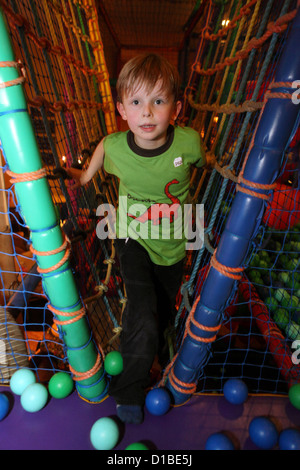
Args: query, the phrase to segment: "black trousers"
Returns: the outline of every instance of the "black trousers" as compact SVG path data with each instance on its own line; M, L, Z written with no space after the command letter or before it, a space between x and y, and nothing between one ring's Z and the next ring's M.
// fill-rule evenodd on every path
M122 330L120 340L120 349L123 359L123 370L120 375L112 377L109 387L109 395L113 396L117 404L143 405L145 398L145 389L149 384L149 373L156 354L162 358L165 343L164 332L170 322L174 320L176 296L182 280L184 260L170 266L157 265L152 262L147 252L137 241L130 239L126 240L115 240L116 251L119 259L121 272L126 289L127 301L122 320Z

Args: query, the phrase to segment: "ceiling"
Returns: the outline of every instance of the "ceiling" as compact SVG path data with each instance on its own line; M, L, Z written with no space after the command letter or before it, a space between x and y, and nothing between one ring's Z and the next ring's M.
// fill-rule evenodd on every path
M185 34L192 19L199 9L202 2L201 0L102 0L97 2L101 16L109 24L113 34L120 47L144 46L167 47L180 47Z
M186 42L185 39L197 34L197 27L206 0L96 0L101 33L108 67L112 70L113 66L112 62L116 63L116 55L121 63L129 59L129 51L156 49L157 51L172 52L178 56L178 52L183 49ZM114 70L113 75L117 74L119 70ZM120 54L125 57L120 59Z

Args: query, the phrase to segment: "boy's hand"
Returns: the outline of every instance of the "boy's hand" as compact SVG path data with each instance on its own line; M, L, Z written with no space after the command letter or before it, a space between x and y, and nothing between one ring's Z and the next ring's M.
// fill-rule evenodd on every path
M72 182L67 180L66 184L67 184L68 189L73 190L77 189L81 187L81 184L80 179L82 175L82 170L70 167L71 168L66 169L66 173L68 174L68 178L69 180L73 180Z
M206 162L205 167L207 170L211 170L213 169L215 165L216 159L215 155L209 152L207 152L205 156L206 156Z
M80 181L77 180L77 181L74 182L74 180L72 183L69 181L66 182L66 185L69 190L75 190L81 187Z
M79 181L82 174L82 170L76 168L70 167L71 168L67 168L66 171L70 179L74 179Z

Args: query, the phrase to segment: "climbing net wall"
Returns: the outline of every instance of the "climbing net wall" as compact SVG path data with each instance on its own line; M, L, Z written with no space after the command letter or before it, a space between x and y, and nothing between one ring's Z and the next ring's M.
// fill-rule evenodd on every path
M185 90L182 123L197 129L202 137L213 168L193 172L191 182L191 202L205 204L205 242L201 250L187 253L185 277L177 302L178 311L174 331L170 331L170 384L176 389L176 381L187 382L176 365L187 349L193 377L187 393L220 391L227 377L243 377L253 392L285 393L291 379L298 381L298 366L292 361L293 341L300 339L299 302L300 277L299 268L299 135L291 129L280 159L280 169L270 169L270 181L249 191L260 190L266 196L258 200L264 207L259 212L242 267L224 268L216 254L231 217L234 202L243 191L245 163L266 102L277 90L271 89L296 12L297 2L293 0L243 0L205 1L199 45ZM2 81L9 90L21 84L24 89L29 113L50 192L56 219L42 228L47 232L58 226L66 238L68 261L96 343L104 354L118 346L122 312L126 299L111 240L100 240L96 233L97 223L96 208L101 202L117 205L117 182L101 172L86 188L71 190L66 177L66 167L85 168L96 145L103 136L116 130L115 117L96 10L93 0L73 1L0 0L15 54L14 65L1 57L1 73L7 67L18 71L17 82L12 83L3 75ZM39 261L46 248L35 248L33 243L42 232L38 223L28 224L16 190L20 180L14 180L8 160L9 147L1 133L0 209L1 267L0 351L1 381L6 383L17 367L32 367L44 382L57 370L69 370L69 358L79 349L68 343L68 353L65 347L66 331L48 299L54 294L49 278L54 281L53 266ZM198 339L191 330L199 325L192 316L209 287L207 282L212 269L225 272L235 284L225 292L221 307L221 320L206 327L207 341L203 342L207 353L200 368L198 359L189 348L182 348L187 337L197 345ZM0 111L1 124L8 119L8 113L18 116L23 109L15 104L13 110L6 111L3 100ZM14 141L14 151L28 146L25 134ZM67 291L59 283L55 285L55 294L64 300ZM241 215L247 213L249 203L244 201L237 210ZM84 368L93 371L94 360ZM217 298L216 292L210 287L211 294ZM249 220L241 217L245 227ZM88 338L81 347L87 348Z
M280 154L277 172L271 161L266 166L266 184L252 183L258 177L260 161L258 156L250 178L245 179L244 174L250 151L255 151L255 132L265 133L262 139L266 149L270 144L268 134L273 132L271 116L269 129L263 129L261 118L268 100L277 99L279 104L291 99L290 88L284 90L277 87L291 87L291 83L278 83L275 78L279 63L285 53L285 47L291 24L297 13L296 1L260 1L208 1L202 21L202 32L198 50L185 91L183 122L197 129L202 137L213 169L202 173L195 171L192 178L191 192L193 203L203 202L205 211L205 241L203 249L190 255L185 282L182 287L177 320L179 334L176 348L181 350L171 374L170 387L184 397L192 391L221 391L227 377L242 377L252 392L286 393L290 383L300 381L297 354L299 335L300 294L299 249L300 214L299 171L299 120L295 120L283 149L269 149ZM218 306L212 297L218 297L223 286L216 283L205 286L208 274L212 270L232 281L233 286L229 288ZM201 316L207 321L220 308L218 324L208 325L194 318L195 304L205 297ZM259 201L260 207L253 222L246 216L251 199ZM237 265L233 260L241 245L239 237L249 238L249 243ZM203 344L207 351L188 363L188 347L197 355L195 344ZM232 212L233 203L242 193L246 198ZM185 380L185 371L195 364L197 371ZM218 252L226 259L226 264L218 261Z
M17 367L27 366L36 370L40 380L47 380L57 370L68 370L69 366L64 341L66 333L56 315L57 311L49 301L49 285L67 258L82 302L85 307L96 344L107 351L119 325L123 296L116 270L112 273L114 251L111 242L101 241L96 235L96 208L103 201L115 204L117 196L115 183L110 179L108 183L102 172L85 189L69 190L65 169L70 167L85 168L97 144L103 136L116 130L114 109L94 1L77 1L10 1L0 1L7 26L2 28L3 54L1 58L1 143L0 193L1 207L0 301L1 382L7 382ZM17 154L19 145L24 150L22 160L30 144L29 154L34 153L35 143L29 142L28 133L18 134L13 142L5 142L5 124L11 129L10 119L18 119L27 110L29 114L40 159L50 192L56 219L39 227L30 226L14 187L23 185L14 173L24 172L30 181L28 169L22 171L22 161L17 164L13 175L7 158L10 153ZM38 234L42 237L56 229L61 230L66 242L51 252L50 244L42 249L34 247L33 240ZM4 52L6 28L13 47L15 61L8 61ZM66 253L60 263L50 266L38 265L58 252ZM58 305L70 289L61 280L55 288ZM19 105L14 92L22 85L28 105ZM18 77L13 80L6 78L5 71L17 71ZM10 98L12 102L11 110L6 107ZM82 346L89 344L89 340L81 340ZM74 351L73 345L70 350L71 356Z

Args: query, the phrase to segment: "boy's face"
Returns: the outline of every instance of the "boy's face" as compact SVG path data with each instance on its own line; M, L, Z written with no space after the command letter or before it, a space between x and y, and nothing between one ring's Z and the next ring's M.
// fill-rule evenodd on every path
M172 120L176 120L181 108L181 102L174 103L174 97L167 94L161 87L161 83L159 80L155 87L149 92L145 84L136 90L127 94L123 98L122 103L118 102L117 107L123 119L126 120L130 129L134 134L136 144L142 148L147 149L154 149L159 147L166 142L168 126Z

